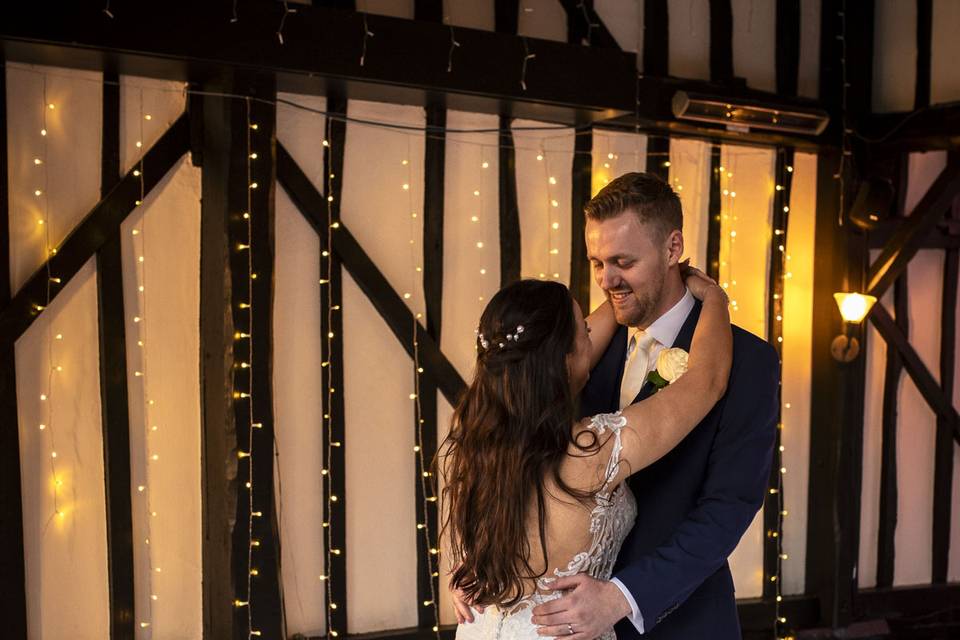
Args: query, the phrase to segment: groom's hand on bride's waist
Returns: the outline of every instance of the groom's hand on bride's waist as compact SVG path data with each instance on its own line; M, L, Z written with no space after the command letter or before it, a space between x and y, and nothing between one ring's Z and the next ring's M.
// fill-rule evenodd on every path
M585 574L578 574L573 576L559 578L550 583L554 590L567 591L561 598L544 603L534 608L532 622L538 626L538 634L542 636L568 638L572 640L592 640L612 628L617 621L632 614L632 609L620 589L613 582L597 580Z

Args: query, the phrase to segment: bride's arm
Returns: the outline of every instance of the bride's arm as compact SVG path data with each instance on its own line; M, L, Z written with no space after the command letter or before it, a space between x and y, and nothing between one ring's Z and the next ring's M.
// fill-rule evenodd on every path
M591 370L595 367L607 349L617 329L617 324L611 304L609 300L602 304L585 319L587 324L591 342L590 366Z
M623 451L621 455L627 467L617 475L622 478L651 464L670 451L702 420L725 393L732 362L732 334L727 305L727 296L721 288L697 271L686 281L692 292L704 301L689 353L688 370L676 380L650 397L623 410L627 424L622 430Z

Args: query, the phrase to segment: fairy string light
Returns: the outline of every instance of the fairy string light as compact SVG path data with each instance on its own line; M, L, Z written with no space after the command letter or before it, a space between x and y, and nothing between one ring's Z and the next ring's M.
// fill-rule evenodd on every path
M330 467L333 461L333 449L342 445L335 438L334 424L333 383L333 340L335 336L333 329L334 314L340 307L335 304L332 283L335 265L332 253L334 231L340 227L339 221L334 218L334 190L333 153L330 144L332 137L332 119L328 117L326 121L326 136L322 143L326 156L332 160L327 163L326 188L327 217L326 244L321 254L324 259L324 270L320 284L326 286L326 322L327 332L325 338L323 359L321 365L326 371L325 404L323 417L326 436L325 458L326 464L321 473L324 478L325 500L325 518L322 524L325 534L325 574L319 577L325 586L326 614L326 625L329 637L339 637L339 631L333 627L333 611L337 609L337 604L333 599L332 583L330 577L333 573L331 568L334 558L339 558L342 551L334 546L332 519L333 504L338 501L338 497L334 492L331 480Z
M737 163L736 158L728 155L727 160L730 167L719 166L718 170L721 178L723 219L729 228L725 241L727 246L726 259L721 261L722 287L727 291L730 303L732 317L739 309L736 294L737 281L733 266L733 257L737 234L736 225L738 218L735 206L737 194L733 184L734 173Z
M540 278L551 277L555 279L560 279L560 273L554 270L554 256L559 256L559 250L555 244L555 236L560 227L560 223L556 218L556 211L559 207L559 202L554 196L552 187L557 186L557 180L555 176L551 175L549 167L550 160L546 150L542 146L537 156L543 158L542 162L545 181L545 203L547 228L547 254L546 258L547 266L546 273L541 273Z
M236 608L245 608L248 637L262 636L262 632L253 627L252 579L260 573L254 562L254 549L260 545L254 534L254 519L263 516L262 512L255 510L253 479L254 457L254 430L263 426L255 420L253 391L254 373L254 339L253 332L254 282L256 275L253 264L252 195L259 185L253 178L253 162L257 157L252 146L252 135L259 127L252 119L250 98L245 99L246 134L245 139L246 167L246 208L242 215L246 234L245 241L237 246L236 250L246 255L246 301L238 303L238 308L246 312L246 332L238 331L234 338L246 342L246 360L237 364L239 369L237 381L245 379L247 391L234 391L234 399L240 402L246 402L247 412L247 450L238 450L237 454L241 464L245 463L247 478L246 482L248 514L247 525L248 541L246 558L247 562L245 600L236 598L233 603Z
M486 159L486 154L487 148L484 146L480 146L480 163L481 169L479 191L479 200L478 213L471 217L471 222L475 224L479 223L482 230L480 234L480 238L477 242L477 248L482 249L486 240L488 240L490 227L488 218L486 215L486 180L489 175L489 163ZM481 267L479 270L480 276L487 276L486 262L481 260ZM482 295L478 295L478 302L482 304L486 298Z
M143 539L144 553L148 570L146 590L149 595L141 611L139 626L144 630L149 630L153 622L153 603L159 599L153 584L153 574L162 572L161 567L155 566L151 543L152 535L152 524L158 517L149 480L151 463L159 462L155 439L158 435L159 427L153 416L155 401L151 399L146 348L148 342L147 321L147 249L146 216L142 216L139 225L131 230L136 258L134 274L137 283L136 312L132 319L137 332L138 360L134 375L140 382L142 406L145 460L143 471L144 476L136 488L142 499L143 525L146 533ZM138 93L138 134L135 144L138 151L143 148L143 123L152 117L144 113L142 88ZM141 154L132 175L138 178L139 194L135 202L135 208L142 204L145 194L143 157ZM153 637L150 630L148 637Z
M435 564L438 551L432 537L430 526L430 507L436 500L430 490L432 473L425 457L423 431L425 421L423 417L421 399L421 377L424 372L420 359L418 334L421 328L419 320L424 316L416 300L411 303L415 312L412 316L412 330L411 343L413 348L414 390L409 397L414 403L415 413L416 439L414 449L419 476L420 494L423 498L422 507L423 521L416 524L417 532L424 536L424 545L428 552L426 558L427 568L429 575L430 597L422 602L422 607L432 607L434 622L432 629L439 639L439 615L438 600L433 580L440 575ZM422 247L417 251L416 239L418 213L414 208L411 185L412 177L410 158L412 157L411 136L406 135L406 156L401 164L406 168L406 176L402 188L407 193L407 208L411 213L409 220L409 229L410 291L416 291L417 274L422 273L421 263L423 252ZM410 292L405 292L404 299L409 300L411 296ZM475 190L475 196L480 196L479 191ZM426 303L421 299L419 303Z
M786 248L793 169L791 152L778 148L777 174L775 178L773 229L772 271L774 275L771 309L773 317L771 336L779 357L781 377L783 366L783 321L784 303L783 296L786 281L792 277L789 267L790 256ZM782 437L785 419L783 412L791 408L791 402L781 399L782 405L778 422L775 447L774 471L771 475L771 485L769 492L773 499L775 512L773 528L767 531L767 538L774 541L775 557L774 572L768 577L774 586L774 635L779 640L787 640L790 636L786 635L785 626L788 622L782 610L782 575L783 561L788 559L783 542L784 520L788 515L784 499L784 476L787 471L784 459L785 448Z
M57 250L53 247L49 208L49 174L47 163L49 157L48 142L48 113L56 110L56 104L47 101L47 76L41 73L42 92L40 108L41 112L40 145L42 150L39 156L34 158L33 164L41 173L38 181L41 186L34 188L34 195L42 203L39 207L42 216L36 221L41 228L46 257L45 264L46 278L44 305L34 304L34 311L39 314L50 305L53 297L53 285L61 283L61 279L53 274L51 262ZM55 364L54 343L60 343L63 339L62 333L53 333L53 318L49 318L46 324L46 363L47 367L46 388L39 396L41 404L41 421L38 425L38 431L49 433L50 445L50 455L49 459L53 489L53 516L60 520L65 518L65 510L61 507L60 492L63 486L63 480L58 472L57 461L58 457L53 420L54 416L53 403L55 374L63 372L62 365Z

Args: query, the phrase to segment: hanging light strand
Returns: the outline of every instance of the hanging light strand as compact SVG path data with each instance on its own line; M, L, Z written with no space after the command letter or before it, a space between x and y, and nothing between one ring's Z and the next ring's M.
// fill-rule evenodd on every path
M424 313L418 310L412 314L412 331L411 342L413 347L414 391L409 397L414 401L415 415L416 440L414 450L419 471L420 492L423 500L422 505L423 522L417 523L418 532L424 536L424 542L427 552L425 560L429 575L430 595L429 599L422 602L423 607L432 607L434 620L432 630L439 640L439 613L434 578L437 574L434 557L439 554L433 541L430 525L430 504L436 502L432 495L430 478L432 477L424 451L423 427L425 422L422 412L421 397L421 376L424 371L420 361L418 332ZM423 250L417 251L415 241L417 226L414 222L416 217L415 212L409 219L410 236L409 241L411 285L410 292L416 292L416 274L422 272L421 267L413 268L422 260ZM407 157L402 163L406 168L406 177L403 188L407 193L407 209L413 211L411 156L412 158L411 135L407 134ZM418 300L414 298L412 305L415 310L421 308L416 305ZM480 190L475 190L475 196L480 197ZM410 299L409 294L404 294L405 299Z
M42 155L34 159L34 164L42 173L40 179L41 187L34 189L34 195L42 200L40 217L37 222L42 227L45 256L44 264L46 273L45 299L43 305L35 305L35 310L38 314L50 306L53 296L53 286L61 280L54 275L52 268L52 259L57 249L53 247L49 208L49 174L47 163L49 157L48 142L48 112L55 110L55 105L47 101L47 77L42 73L41 129L40 130ZM54 334L51 316L46 325L46 338L47 382L45 392L40 394L42 420L38 428L49 433L51 447L49 461L53 483L53 496L54 516L61 519L66 516L60 502L60 489L64 483L58 472L56 443L54 426L53 393L55 373L62 371L62 367L55 364L54 343L62 341L63 337L60 333Z
M137 290L137 312L132 319L137 331L139 363L134 375L140 379L141 388L145 460L142 481L137 487L138 493L143 496L144 550L148 570L147 581L148 598L144 604L139 626L152 638L153 602L159 600L154 588L154 573L160 573L162 568L155 566L151 543L153 531L152 523L158 516L152 497L150 477L150 465L160 460L154 440L160 427L154 422L153 409L155 402L150 396L149 374L146 347L148 341L147 328L147 284L148 267L146 218L143 214L138 226L132 230L134 252L137 257L134 267L134 273L138 277ZM143 145L143 122L150 117L144 114L143 99L143 89L138 90L138 135L135 145L139 153ZM134 206L139 208L145 197L143 157L141 153L133 175L138 178L139 190Z

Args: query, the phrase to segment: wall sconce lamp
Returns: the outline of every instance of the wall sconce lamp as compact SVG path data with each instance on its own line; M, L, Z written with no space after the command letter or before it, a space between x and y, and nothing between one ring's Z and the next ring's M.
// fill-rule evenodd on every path
M859 342L856 336L860 324L877 301L876 297L852 292L838 292L833 295L844 321L844 332L834 338L831 344L831 354L836 361L847 363L855 359L859 352Z

